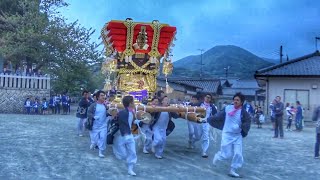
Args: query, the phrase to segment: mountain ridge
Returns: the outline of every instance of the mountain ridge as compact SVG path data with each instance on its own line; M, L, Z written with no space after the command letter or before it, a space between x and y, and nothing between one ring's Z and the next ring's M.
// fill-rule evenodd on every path
M269 62L240 47L232 45L220 45L212 48L202 54L202 77L212 77L235 76L241 78L253 78L254 72L259 69L274 65L274 63ZM200 77L201 67L201 55L190 55L176 61L172 63L174 64L173 76L198 77Z

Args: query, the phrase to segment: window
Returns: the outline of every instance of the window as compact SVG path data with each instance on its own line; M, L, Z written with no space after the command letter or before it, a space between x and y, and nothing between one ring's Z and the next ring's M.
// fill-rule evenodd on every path
M301 90L289 89L285 89L284 92L284 104L289 103L291 104L289 105L296 105L296 101L300 101L302 107L309 110L309 90Z

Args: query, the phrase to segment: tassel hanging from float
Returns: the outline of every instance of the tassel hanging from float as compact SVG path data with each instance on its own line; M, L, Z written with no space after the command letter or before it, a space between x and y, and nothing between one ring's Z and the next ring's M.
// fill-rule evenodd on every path
M172 93L174 89L173 88L169 86L167 79L167 75L166 78L166 94L168 94Z

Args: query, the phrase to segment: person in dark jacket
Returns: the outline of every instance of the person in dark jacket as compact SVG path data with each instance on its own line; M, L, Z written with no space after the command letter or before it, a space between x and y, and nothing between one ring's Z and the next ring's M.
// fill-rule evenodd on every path
M174 128L174 124L171 119L174 118L179 118L179 116L177 113L169 112L159 112L153 114L154 118L154 122L151 126L153 133L153 138L152 147L155 153L155 157L158 159L163 159L162 155L165 147L166 141L166 136L167 136L172 132ZM165 96L161 101L160 99L160 105L164 107L168 107L169 105L170 100L169 98Z
M215 115L208 118L208 122L214 127L222 130L221 148L219 152L216 153L213 159L213 165L216 166L217 162L222 160L227 159L233 156L230 170L229 175L233 177L240 177L240 175L236 173L236 170L241 167L243 163L242 146L242 138L247 136L250 129L251 119L251 115L247 112L243 106L243 103L245 99L244 95L240 93L236 93L233 97L233 105L229 105L225 107L224 111L221 111Z
M284 137L283 126L283 117L284 105L281 101L281 97L279 96L277 96L276 99L276 101L274 105L274 109L275 123L275 129L273 138L278 138L280 132L280 138L282 138Z
M106 149L106 145L108 126L107 128L108 123L107 112L108 108L104 105L105 99L105 92L100 90L96 94L96 99L97 101L89 106L87 114L88 116L88 121L91 126L90 131L90 138L91 142L90 149L94 150L97 145L99 149L99 153L98 156L102 158L104 158L105 157L104 152Z
M84 126L87 118L87 112L89 105L90 107L89 96L88 91L84 90L82 93L82 97L78 105L76 116L78 118L79 118L77 129L78 129L78 134L79 136L83 136L85 128Z
M65 94L63 94L61 100L62 104L63 114L65 114L66 115L68 111L68 102L67 95Z
M262 123L264 122L261 121L261 117L265 115L264 114L260 106L256 109L255 108L255 112L254 115L255 113L254 117L257 124L258 128L262 128Z
M319 159L320 158L319 156L320 140L320 106L318 107L314 110L314 112L312 118L313 121L316 121L316 137L315 150L315 154L314 158L317 159Z
M122 103L124 107L124 109L119 112L118 115L119 131L114 135L113 144L113 149L114 153L117 158L122 160L126 160L126 161L128 168L128 174L135 177L136 173L132 170L137 161L135 142L134 138L131 132L131 127L134 120L135 115L134 110L134 100L132 96L126 96L122 99Z
M295 121L296 121L296 131L302 131L303 129L303 111L300 101L296 101L297 109Z
M208 157L207 153L208 147L209 149L210 137L209 139L210 126L207 121L202 122L204 123L196 124L194 130L194 134L192 138L191 145L194 146L195 142L200 141L201 143L201 155L203 158L207 158ZM212 116L217 113L217 109L216 106L212 103L213 99L212 95L210 94L206 94L203 101L199 106L206 109L206 117L204 118L210 118L208 117Z

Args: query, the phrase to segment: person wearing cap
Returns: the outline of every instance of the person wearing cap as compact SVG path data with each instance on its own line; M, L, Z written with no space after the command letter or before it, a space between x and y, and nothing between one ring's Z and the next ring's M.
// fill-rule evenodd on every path
M105 92L103 91L98 91L96 94L96 102L90 105L88 109L88 122L89 126L91 143L90 148L91 150L95 149L96 145L98 146L99 150L99 157L104 158L104 152L106 148L107 130L108 119L107 116L107 108L104 104L105 100Z

